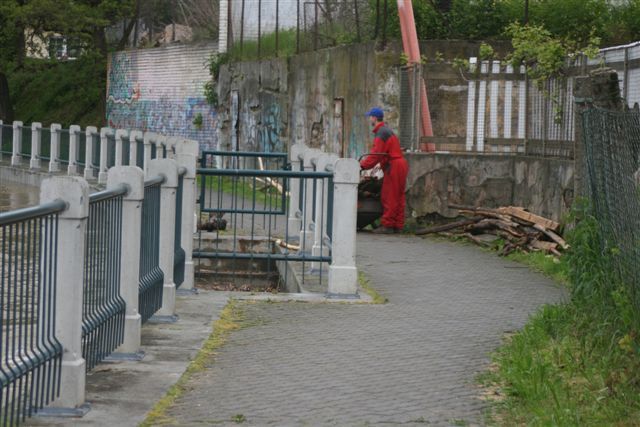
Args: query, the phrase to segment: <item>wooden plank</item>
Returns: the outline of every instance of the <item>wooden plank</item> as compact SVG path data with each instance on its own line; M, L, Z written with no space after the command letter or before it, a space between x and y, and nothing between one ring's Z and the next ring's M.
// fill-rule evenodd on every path
M554 232L550 230L548 230L538 224L534 224L534 228L535 228L543 233L553 241L557 243L561 248L565 250L569 249L569 246L564 239L563 239L558 235Z
M538 240L533 240L530 244L531 247L548 252L550 252L553 250L557 249L558 245L557 243L551 242L542 241Z
M469 219L431 227L416 230L415 235L424 235L428 234L439 233L457 228L464 227L479 221L483 219L483 217L478 216Z
M528 212L521 208L511 207L505 207L497 209L497 211L505 215L510 215L516 218L529 222L533 224L537 224L543 227L548 230L554 231L558 231L560 224L556 222L540 216Z

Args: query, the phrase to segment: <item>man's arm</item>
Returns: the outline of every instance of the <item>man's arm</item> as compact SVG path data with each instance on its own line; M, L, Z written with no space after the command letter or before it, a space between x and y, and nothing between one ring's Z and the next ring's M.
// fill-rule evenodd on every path
M362 159L360 163L362 169L367 170L372 168L379 163L384 166L386 160L386 156L384 153L384 141L377 137L374 140L374 144L369 154Z

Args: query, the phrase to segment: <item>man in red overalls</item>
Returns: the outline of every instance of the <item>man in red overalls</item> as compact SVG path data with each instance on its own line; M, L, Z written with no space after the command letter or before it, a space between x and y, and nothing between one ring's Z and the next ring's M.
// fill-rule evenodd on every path
M388 234L400 232L404 228L405 210L405 189L408 170L408 164L403 155L398 138L383 122L384 114L381 108L372 108L366 115L370 120L375 136L373 146L369 154L360 163L362 169L370 169L379 164L384 172L384 176L381 193L381 201L383 209L383 213L381 221L382 225L374 230L374 233Z

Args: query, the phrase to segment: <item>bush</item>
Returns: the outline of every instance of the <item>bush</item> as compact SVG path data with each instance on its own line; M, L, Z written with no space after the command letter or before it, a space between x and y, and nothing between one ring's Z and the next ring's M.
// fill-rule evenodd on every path
M102 126L105 121L106 65L104 60L99 56L88 54L75 60L66 62L28 59L21 69L11 69L8 76L16 120L20 120L27 124L39 120L45 127L52 123L59 123L66 127L72 124L83 126Z

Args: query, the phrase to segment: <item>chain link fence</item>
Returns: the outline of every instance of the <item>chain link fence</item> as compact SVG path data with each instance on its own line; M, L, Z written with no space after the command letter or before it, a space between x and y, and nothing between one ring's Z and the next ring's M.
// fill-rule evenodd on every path
M584 112L583 118L584 143L586 162L586 187L591 200L593 212L599 223L602 247L602 253L606 256L610 255L617 277L612 277L610 283L614 286L624 285L637 309L640 304L640 113L638 109L626 112L616 112L593 108Z
M399 69L399 125L398 134L402 148L408 149L413 151L418 149L420 137L421 104L420 103L420 86L422 75L420 66L406 66Z

